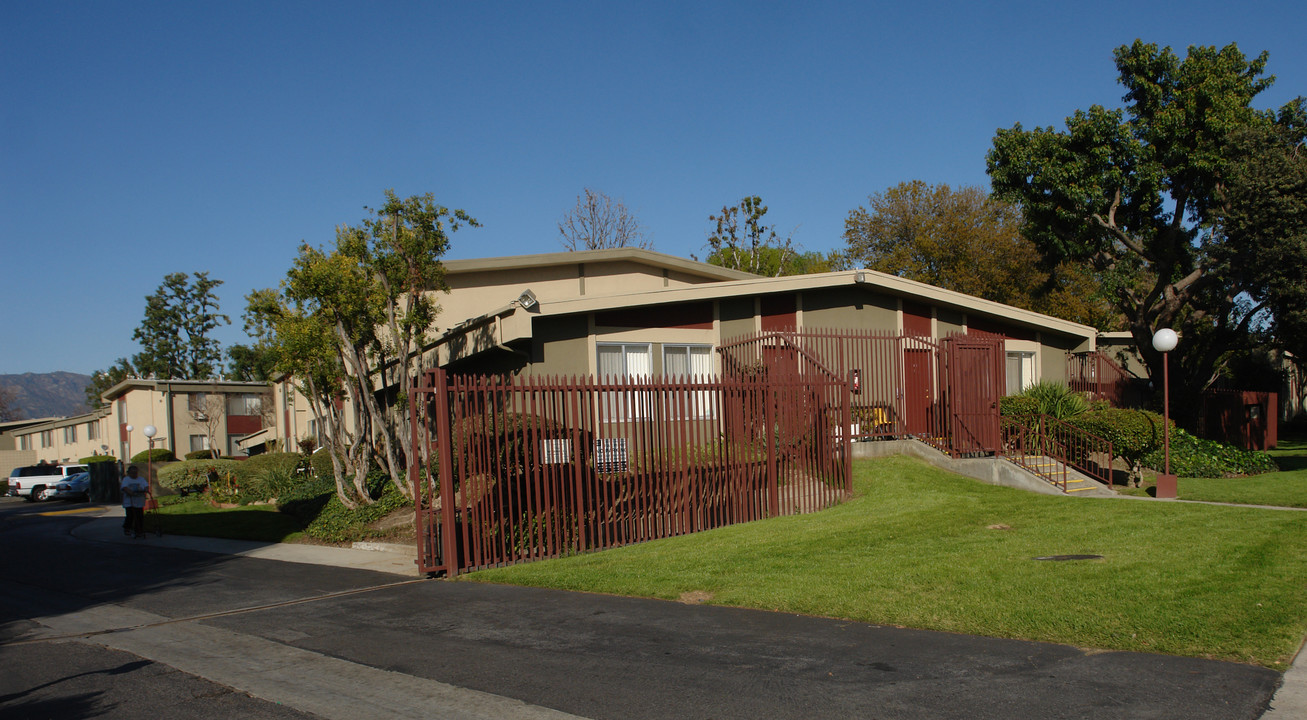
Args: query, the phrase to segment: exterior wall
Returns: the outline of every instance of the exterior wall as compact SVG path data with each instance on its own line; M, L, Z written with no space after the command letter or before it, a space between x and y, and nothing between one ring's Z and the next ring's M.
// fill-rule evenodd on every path
M936 308L936 318L935 322L937 335L944 338L952 334L965 332L966 327L965 322L965 315L961 313L950 309L942 308Z
M468 319L482 316L517 299L524 290L530 289L542 304L592 295L606 295L684 287L709 282L708 278L681 271L667 269L631 260L592 260L588 261L471 271L450 270L445 274L450 293L433 293L434 298L441 308L436 324L441 328L452 327Z
M37 464L39 460L35 451L9 450L0 450L0 472L5 473L0 479L7 478L14 468L30 465Z
M854 288L833 288L825 291L811 291L802 293L802 325L811 328L853 329L894 332L898 331L897 302L894 298Z
M114 454L114 438L112 422L107 412L101 410L90 413L56 420L26 428L15 434L15 445L20 448L26 446L30 449L15 451L30 454L33 463L43 461L57 463L75 462L84 457L103 454Z
M118 428L119 451L115 454L128 459L151 446L143 428L152 424L156 429L153 447L167 448L180 458L191 451L191 436L208 436L208 423L195 415L190 408L191 396L199 393L223 396L222 414L212 438L212 446L224 455L232 454L231 437L256 431L262 427L262 415L233 414L228 411L229 399L234 396L250 394L266 397L270 387L264 383L208 382L129 380L111 390L111 420Z
M754 298L734 298L722 300L716 303L720 335L723 339L727 339L755 332L758 328L756 316L757 307Z
M550 375L586 375L595 372L594 350L589 328L590 316L570 316L545 319L536 323L537 330L533 339L531 355L532 362L527 369L527 374L535 376Z
M442 328L451 327L467 319L480 316L514 301L525 289L530 289L541 302L578 297L582 294L577 265L558 266L447 274L446 281L450 288L450 293L435 293L434 298L441 308L436 324Z

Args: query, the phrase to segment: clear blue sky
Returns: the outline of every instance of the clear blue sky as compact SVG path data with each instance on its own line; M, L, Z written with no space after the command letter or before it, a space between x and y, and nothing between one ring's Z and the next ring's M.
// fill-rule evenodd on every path
M149 295L167 272L210 271L232 325L217 333L224 346L244 339L240 317L248 290L277 285L301 241L326 245L339 223L357 223L390 187L402 196L432 191L441 205L464 209L484 224L455 234L449 259L559 251L557 223L587 185L622 200L636 213L660 251L681 256L702 252L710 214L752 193L762 196L778 229L811 251L839 248L845 215L873 194L905 180L988 186L983 159L997 127L1057 124L1080 107L1121 104L1111 52L1137 38L1177 48L1235 43L1250 56L1266 49L1277 84L1257 102L1268 108L1307 92L1307 6L1300 2L911 3L311 2L9 2L0 5L0 293L0 373L93 371L139 351L131 337Z

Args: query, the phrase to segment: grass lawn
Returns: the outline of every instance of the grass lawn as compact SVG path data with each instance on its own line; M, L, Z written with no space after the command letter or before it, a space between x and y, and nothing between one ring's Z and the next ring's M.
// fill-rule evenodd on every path
M1307 438L1280 439L1277 450L1269 451L1282 471L1246 477L1226 478L1179 478L1176 486L1179 499L1307 508ZM1129 490L1128 494L1144 495L1152 484L1151 480L1146 480L1143 487Z
M903 456L855 462L855 499L815 515L770 519L677 538L470 574L465 579L669 599L693 593L711 603L851 619L881 624L1072 644L1082 647L1168 653L1249 662L1283 671L1307 631L1307 513L1202 505L1046 496L976 483ZM1066 562L1038 561L1036 556L1095 553L1104 559Z
M274 505L248 506L226 509L214 507L198 495L183 499L167 498L157 514L151 513L146 518L147 530L154 531L154 522L162 521L164 534L197 536L272 542L295 542L303 539L303 527L296 518L278 511Z

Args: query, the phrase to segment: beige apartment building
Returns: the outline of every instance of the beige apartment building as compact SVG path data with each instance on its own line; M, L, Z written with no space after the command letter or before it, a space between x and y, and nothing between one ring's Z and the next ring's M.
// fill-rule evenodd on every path
M50 418L36 422L26 421L19 427L4 434L12 438L12 447L5 451L14 453L9 464L14 466L32 464L44 461L51 463L75 463L83 457L112 454L113 435L108 408L102 408L92 412L65 418Z
M154 427L153 448L169 448L179 459L192 451L212 449L225 456L240 454L237 443L245 437L257 433L273 423L272 388L269 383L259 382L128 379L109 389L102 397L109 405L110 421L116 428L113 438L116 457L129 458L152 446L145 433L147 427Z

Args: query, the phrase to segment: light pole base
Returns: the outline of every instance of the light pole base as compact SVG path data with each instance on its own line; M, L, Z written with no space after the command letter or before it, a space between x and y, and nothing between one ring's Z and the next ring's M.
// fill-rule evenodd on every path
M1171 474L1163 474L1159 473L1156 477L1156 493L1155 497L1161 499L1173 499L1177 497L1177 475Z

